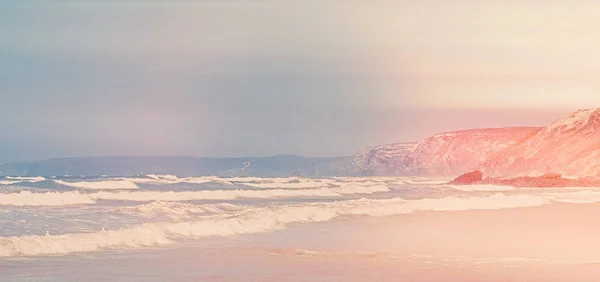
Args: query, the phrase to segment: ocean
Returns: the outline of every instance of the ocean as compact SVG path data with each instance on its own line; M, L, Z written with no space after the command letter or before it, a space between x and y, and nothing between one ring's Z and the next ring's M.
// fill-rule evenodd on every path
M593 188L525 189L490 185L458 186L446 185L448 179L408 177L259 178L181 177L169 175L146 175L126 178L100 177L5 177L0 179L0 281L600 281L600 191Z

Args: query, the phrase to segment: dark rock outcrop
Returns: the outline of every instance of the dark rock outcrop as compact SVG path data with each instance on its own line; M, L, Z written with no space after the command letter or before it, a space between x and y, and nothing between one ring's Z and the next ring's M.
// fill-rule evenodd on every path
M456 185L469 185L478 182L482 181L483 177L483 173L479 171L472 171L474 172L469 172L459 176L450 182L449 184Z
M475 184L484 185L494 185L511 186L519 188L552 188L575 187L600 187L600 179L594 178L581 178L577 179L563 178L562 175L554 173L548 173L538 177L519 177L507 179L497 178L483 178L483 174L479 171L474 171L462 175L447 184L456 185L471 185Z

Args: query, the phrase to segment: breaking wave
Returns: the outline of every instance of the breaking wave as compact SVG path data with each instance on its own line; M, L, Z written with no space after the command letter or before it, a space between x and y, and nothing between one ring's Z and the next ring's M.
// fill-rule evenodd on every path
M147 175L147 178L127 178L136 183L165 184L175 184L184 183L193 184L216 183L229 185L240 184L251 187L269 189L298 189L321 188L327 187L336 182L334 179L309 179L292 177L294 178L270 178L248 177L239 177L223 178L215 176L191 177L182 178L172 175Z
M28 182L31 183L35 183L40 182L46 180L44 177L15 177L7 176L2 179L0 179L0 185L10 185L18 183Z
M112 190L139 189L138 184L161 185L184 184L198 184L215 183L227 185L236 185L238 184L259 189L306 189L329 188L349 185L360 186L391 185L413 184L415 185L444 184L438 180L401 177L381 177L369 178L341 177L317 179L296 177L286 178L237 177L225 178L214 176L190 177L180 177L173 175L147 175L144 177L134 177L106 178L93 180L87 179L81 180L69 179L53 179L52 182L60 185L78 189L97 190ZM6 177L0 180L0 184L8 185L27 182L32 183L44 181L47 178L39 177Z
M59 180L54 180L54 182L60 185L67 186L80 189L99 190L111 190L116 189L114 190L129 189L140 189L133 181L125 179L115 180L90 181L71 182Z
M287 224L309 222L322 222L345 216L371 216L375 217L414 213L420 211L450 211L499 209L540 206L554 202L567 202L580 203L582 199L589 199L585 202L600 201L600 193L585 191L572 193L537 195L514 195L496 194L485 197L448 197L436 199L406 200L398 198L379 200L368 199L352 200L324 203L309 203L249 209L234 216L226 215L202 219L195 221L170 223L166 222L147 223L127 228L89 233L75 233L58 235L6 237L0 239L0 257L51 255L59 255L77 252L90 252L105 249L127 249L169 244L181 239L192 239L210 236L226 236L239 234L267 232L285 228ZM182 210L176 209L169 212L180 214ZM148 209L156 211L156 206ZM146 212L147 207L140 212ZM165 211L163 206L159 210Z
M305 181L301 182L300 181L296 182L268 182L250 183L246 182L242 183L244 185L257 188L272 189L298 189L317 188L321 188L330 186L328 182L316 181Z
M180 178L176 176L172 175L147 175L148 178L132 178L127 180L137 183L162 184L177 184L181 183L198 184L210 183L211 182L224 184L231 185L231 182L222 178L215 176L193 177Z
M110 212L114 212L132 216L150 218L166 217L170 219L180 219L189 218L213 214L226 214L238 212L245 210L246 209L242 206L227 203L211 204L206 204L200 205L181 202L170 202L157 201L137 206L115 208Z
M448 182L453 179L410 179L399 182L399 184L403 184L422 185L442 185L448 183Z
M28 191L22 191L18 193L0 193L0 206L60 206L71 205L92 204L96 201L87 195L76 192L62 192L64 193L57 192L35 193Z
M177 192L173 191L126 191L118 192L100 191L92 193L82 193L78 191L60 192L33 193L29 191L22 191L18 193L0 193L0 205L19 206L55 206L66 205L87 204L94 203L98 200L111 200L145 202L156 201L171 201L212 200L231 200L241 198L253 198L257 199L278 198L309 197L340 197L345 195L360 194L368 194L389 191L388 187L381 185L375 186L358 186L331 188L287 190L280 189L260 190L213 190Z
M381 192L387 192L391 190L385 185L372 185L368 186L350 185L343 185L340 187L333 188L329 189L332 190L337 193L346 195L355 194L369 194Z
M5 179L13 180L17 181L28 182L33 182L31 183L40 182L46 180L44 177L16 177L6 176Z
M471 192L474 191L485 191L492 192L507 191L511 191L516 190L518 189L512 186L489 185L447 185L447 187L450 187L456 190Z

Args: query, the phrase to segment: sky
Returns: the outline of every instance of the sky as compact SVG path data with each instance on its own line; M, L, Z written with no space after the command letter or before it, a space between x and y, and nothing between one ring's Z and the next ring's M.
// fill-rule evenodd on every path
M580 108L600 107L600 18L600 4L593 1L495 1L485 0L343 1L209 0L187 1L80 1L1 1L0 10L0 160L33 160L57 157L137 155L180 155L218 157L294 154L309 156L353 155L361 147L420 139L431 133L469 128L526 125L543 125Z

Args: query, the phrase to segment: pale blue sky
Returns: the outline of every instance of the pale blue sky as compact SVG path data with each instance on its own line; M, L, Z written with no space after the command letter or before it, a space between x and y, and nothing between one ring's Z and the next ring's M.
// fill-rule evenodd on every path
M360 147L422 138L429 133L465 128L519 125L541 125L580 107L599 107L600 35L599 6L589 1L556 2L550 1L458 1L334 1L248 1L1 1L0 6L0 116L0 159L38 159L51 157L129 155L260 156L291 153L312 156L352 155Z

